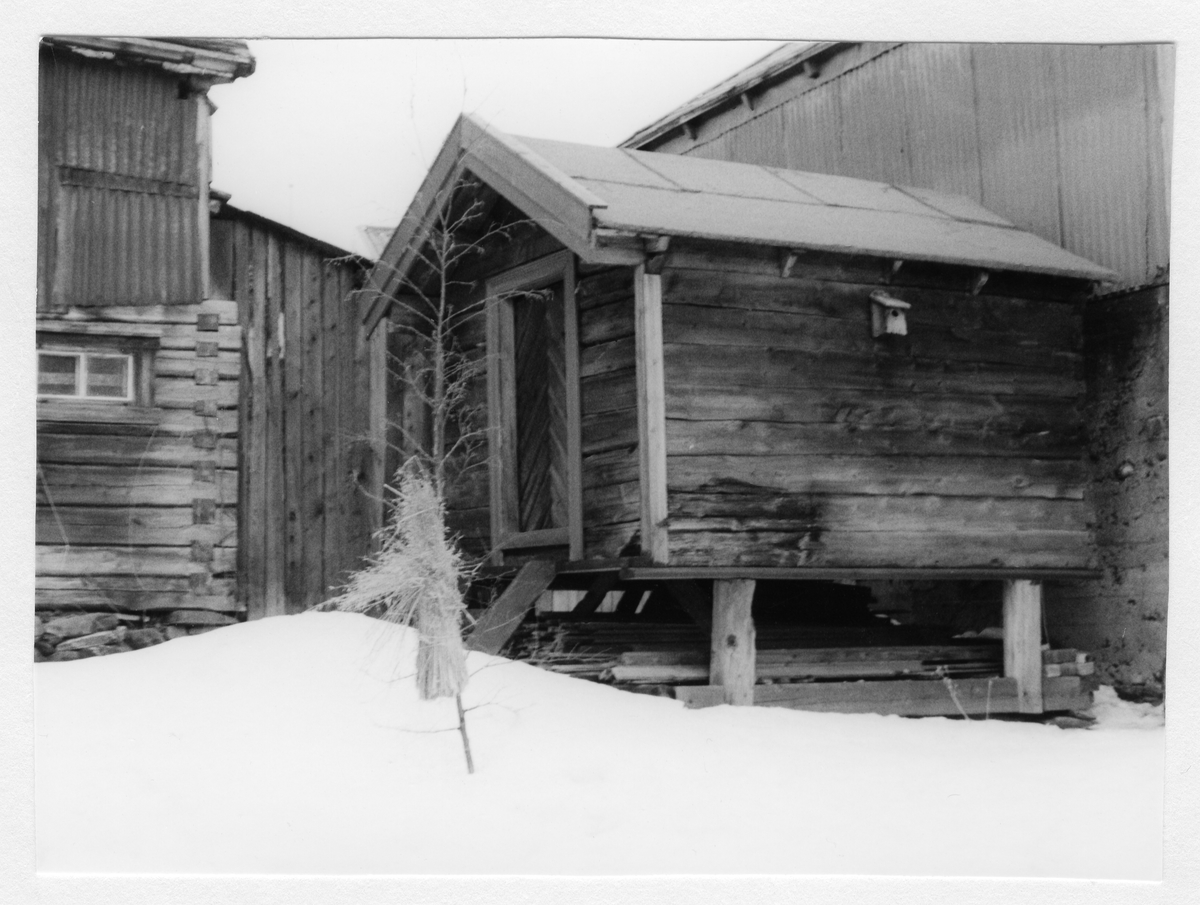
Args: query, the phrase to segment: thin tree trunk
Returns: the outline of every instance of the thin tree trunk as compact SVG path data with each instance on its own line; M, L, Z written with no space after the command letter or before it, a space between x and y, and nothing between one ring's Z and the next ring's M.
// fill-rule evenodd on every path
M459 729L462 739L464 751L468 771L469 775L474 773L473 761L468 734L465 722L465 713L463 708L461 694L455 696L455 698L459 720Z

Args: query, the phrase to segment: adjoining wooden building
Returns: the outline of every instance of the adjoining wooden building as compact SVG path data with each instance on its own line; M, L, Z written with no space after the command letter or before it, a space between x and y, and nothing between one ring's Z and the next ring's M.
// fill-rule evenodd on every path
M457 483L450 502L452 524L475 548L520 571L471 636L478 649L498 650L528 607L547 587L587 590L577 609L585 613L614 588L662 587L711 632L711 687L686 691L691 699L786 702L788 692L755 687L755 631L750 609L756 582L791 582L796 608L816 581L971 578L1004 583L1005 677L962 688L993 712L1081 707L1088 697L1078 678L1042 680L1040 579L1095 575L1094 520L1084 493L1082 302L1111 272L1035 236L963 196L770 167L514 137L465 115L455 127L368 284L378 298L366 317L369 327L402 308L407 283L430 288L444 277L454 305L486 303L486 319L467 325L458 342L486 359L487 477ZM424 272L422 248L443 205L474 204L487 212L478 234L506 224L506 233L452 275ZM410 409L393 394L388 409L400 421Z
M1100 579L1046 583L1049 639L1096 652L1099 673L1124 693L1162 696L1164 685L1168 591L1168 430L1167 391L1170 206L1175 47L1171 44L950 44L903 42L837 42L784 45L637 132L623 147L811 171L957 193L982 204L1021 228L1113 270L1117 276L1083 308L1087 496L1095 511ZM933 593L909 600L929 613Z
M373 354L348 307L365 263L332 246L231 206L210 191L209 86L252 74L255 65L244 43L229 41L50 36L40 51L36 609L44 619L68 613L105 613L129 623L199 628L302 607L323 598L369 548L372 524L378 524L381 483L376 450L361 443L368 430L366 358ZM122 647L106 635L96 650Z

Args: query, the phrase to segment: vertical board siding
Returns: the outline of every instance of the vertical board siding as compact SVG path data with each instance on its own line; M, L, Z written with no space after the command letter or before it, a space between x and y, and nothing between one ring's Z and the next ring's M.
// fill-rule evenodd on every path
M198 129L207 112L203 97L180 97L178 79L161 70L89 61L62 51L42 50L39 74L39 309L62 306L192 304L202 296L200 229L207 193L207 143Z
M1165 45L907 44L895 46L854 44L822 63L820 80L796 73L781 83L760 90L753 114L734 104L694 121L698 139L691 141L680 132L654 143L654 150L712 158L781 165L790 168L906 184L967 195L1027 230L1118 272L1125 284L1138 285L1162 278L1169 263L1169 168L1173 89L1173 49Z
M381 493L379 466L370 462L376 448L357 440L369 437L366 360L383 335L367 340L351 296L358 279L357 264L331 261L331 253L257 219L234 214L214 220L213 285L227 284L239 304L245 338L242 389L242 542L240 551L243 592L249 618L301 611L329 598L369 552L376 520L362 502ZM228 248L215 243L227 236Z
M39 417L36 538L37 570L35 601L38 608L107 608L131 613L197 609L237 612L235 552L238 538L238 380L241 339L236 308L229 302L214 301L186 306L113 308L92 314L86 321L106 326L133 325L162 333L155 359L150 422L135 426L118 418L102 423L73 423ZM197 331L199 314L217 313L220 325L218 333ZM220 336L217 357L197 357L196 344ZM216 369L219 379L215 385L197 385L194 375L198 368ZM196 500L211 501L212 517L197 518ZM215 402L216 414L211 416L193 410L197 401ZM195 442L198 435L213 437L213 449ZM196 544L212 551L211 557L192 555Z

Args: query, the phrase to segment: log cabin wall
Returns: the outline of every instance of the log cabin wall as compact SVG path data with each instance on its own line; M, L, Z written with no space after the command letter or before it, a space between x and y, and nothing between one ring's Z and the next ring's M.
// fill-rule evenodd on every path
M82 609L146 615L180 625L230 622L239 608L236 592L238 473L238 382L241 335L236 304L211 300L193 305L122 307L70 311L38 318L41 348L93 348L116 351L130 349L147 369L134 405L47 400L39 401L36 607L41 612Z
M371 373L383 369L383 334L367 339L353 292L361 282L362 264L345 252L261 217L224 204L211 223L213 292L236 301L243 337L238 423L241 438L239 592L249 618L302 611L334 594L371 549L373 532L381 525L382 443L372 405L381 397L371 386Z
M1092 566L1090 510L1084 497L1081 305L1032 292L1020 279L1005 285L1001 275L978 297L968 291L969 274L906 264L887 291L910 303L908 335L872 338L869 295L888 279L892 262L803 256L789 277L781 277L777 256L698 247L673 251L663 277L670 562L679 565L1070 568Z
M577 282L577 300L580 314L582 463L585 558L610 558L618 556L639 532L640 500L635 358L633 277L631 268L617 267L579 275Z

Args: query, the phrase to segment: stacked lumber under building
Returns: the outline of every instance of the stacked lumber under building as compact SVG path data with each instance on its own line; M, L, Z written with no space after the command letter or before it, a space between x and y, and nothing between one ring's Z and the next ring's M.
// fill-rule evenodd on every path
M998 678L1003 675L1003 643L993 638L953 639L931 629L908 626L855 626L765 625L757 629L756 684L764 685L891 680L926 680ZM632 690L675 694L675 689L705 685L710 681L708 634L694 624L655 623L593 617L585 621L558 614L541 614L538 619L525 623L506 647L505 654L548 670ZM1043 650L1044 673L1047 678L1093 675L1095 666L1088 654L1075 650Z

